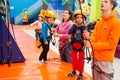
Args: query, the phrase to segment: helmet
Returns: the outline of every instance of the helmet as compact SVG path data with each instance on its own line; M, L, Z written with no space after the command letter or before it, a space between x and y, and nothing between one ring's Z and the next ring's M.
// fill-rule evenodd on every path
M86 15L85 11L82 11L82 14L81 11L82 10L76 10L74 13L74 17L77 17L75 16L79 14L82 15L85 19L86 21Z
M56 16L54 12L52 11L46 11L45 17L46 16L47 17L56 18Z
M46 10L42 9L41 8L40 14L45 15L46 14Z
M44 18L44 15L43 14L39 14L38 16Z
M42 9L41 8L40 14L37 16L40 16L44 18L45 14L46 14L46 10Z

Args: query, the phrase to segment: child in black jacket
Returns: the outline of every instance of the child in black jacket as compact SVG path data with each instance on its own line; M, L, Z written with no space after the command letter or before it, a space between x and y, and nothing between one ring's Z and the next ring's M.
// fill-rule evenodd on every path
M72 72L68 74L68 77L72 77L72 76L76 75L76 70L79 71L79 77L78 75L77 80L82 80L83 78L84 64L84 52L83 45L84 47L83 40L84 40L83 37L83 31L84 31L86 27L84 25L83 27L83 22L86 18L86 17L83 13L82 15L80 10L77 10L77 12L76 10L74 14L75 22L72 27L68 32L68 34L72 34L71 38L71 42L73 47L71 51L72 62L72 66L73 70Z

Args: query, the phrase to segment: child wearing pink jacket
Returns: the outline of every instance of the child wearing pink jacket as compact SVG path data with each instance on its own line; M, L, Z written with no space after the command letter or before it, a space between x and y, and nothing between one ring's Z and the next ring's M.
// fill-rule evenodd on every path
M43 16L41 15L39 15L38 20L29 25L28 26L28 27L35 26L35 34L36 40L39 40L41 36L42 26L43 20Z

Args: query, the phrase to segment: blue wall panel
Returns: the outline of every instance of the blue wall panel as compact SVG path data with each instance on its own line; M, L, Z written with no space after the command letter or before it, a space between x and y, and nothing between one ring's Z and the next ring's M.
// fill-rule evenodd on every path
M12 9L10 9L11 15L12 17L16 17L17 16L24 11L23 10L23 9L28 8L32 5L37 1L39 0L9 0L10 2L10 6L14 8Z

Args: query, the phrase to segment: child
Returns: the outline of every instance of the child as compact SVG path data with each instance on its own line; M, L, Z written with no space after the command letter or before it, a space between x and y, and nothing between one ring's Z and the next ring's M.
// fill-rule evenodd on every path
M51 11L46 11L45 17L45 21L42 25L42 29L41 38L41 44L43 49L39 57L39 61L38 64L42 64L42 59L46 65L47 64L48 64L47 60L47 56L49 49L50 41L52 38L52 29L51 31L52 24L53 24L56 17L56 15Z
M79 72L79 77L78 75L77 80L82 80L83 78L84 63L84 53L83 46L84 46L83 42L84 38L83 40L83 33L82 35L83 31L84 29L85 31L85 26L82 25L83 21L86 20L86 16L80 13L82 12L79 10L77 10L77 12L76 10L74 14L75 22L71 28L68 32L68 34L72 34L71 38L71 42L73 47L71 51L72 65L73 71L67 75L69 76L67 77L71 77L76 75L76 70L80 71Z
M39 13L38 20L28 26L28 27L35 26L36 27L35 32L36 41L37 40L39 40L41 35L42 28L42 24L44 19L44 17L41 13L40 15Z

